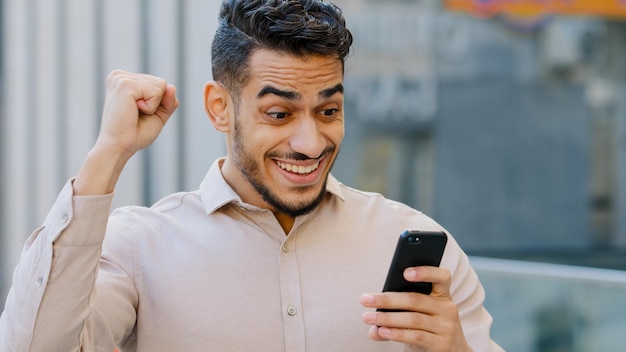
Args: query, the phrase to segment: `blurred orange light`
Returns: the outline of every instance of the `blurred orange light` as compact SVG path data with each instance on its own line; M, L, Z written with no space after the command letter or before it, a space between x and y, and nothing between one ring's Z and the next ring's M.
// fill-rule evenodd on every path
M612 18L626 18L626 0L444 0L445 8L455 11L460 11L469 13L475 16L487 18L497 15L504 15L515 16L523 18L533 18L548 15L559 15L596 16Z

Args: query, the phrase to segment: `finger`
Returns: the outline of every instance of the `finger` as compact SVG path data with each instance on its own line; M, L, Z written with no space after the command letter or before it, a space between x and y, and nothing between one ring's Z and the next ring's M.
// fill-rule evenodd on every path
M453 324L445 323L441 325L445 328L431 331L425 329L399 328L384 326L379 327L375 330L377 339L397 341L430 351L465 351L468 347L464 337L462 328L458 320Z
M363 315L363 320L367 323L372 325L368 332L368 336L375 341L386 341L390 340L404 342L409 342L422 345L433 339L436 335L438 330L434 325L440 325L436 319L432 319L428 316L416 313L383 313L378 312L369 314L367 313Z
M434 298L424 294L411 292L383 292L385 293L366 294L361 297L361 303L364 307L388 310L411 311L420 312L430 314L435 314L437 303Z
M164 80L161 85L152 86L154 85L149 84L139 87L141 91L139 94L140 98L136 100L138 109L142 114L149 115L156 113L158 109L162 106L162 101L167 88L167 85Z
M401 329L405 329L420 330L435 333L440 330L440 324L438 320L427 314L415 312L395 312L391 313L385 312L367 312L363 314L363 321L367 324L374 326Z
M152 105L150 103L149 97L147 101L143 99L137 100L137 107L139 111L140 112L144 114L149 115L153 114L156 110L156 108L153 109L154 102Z
M388 340L384 338L378 333L379 327L377 326L371 326L368 332L368 335L372 340L377 341L386 341Z
M454 317L458 316L458 306L448 298L409 292L386 292L384 293L362 295L365 297L369 296L371 298L364 300L363 297L361 302L364 307L386 310L391 310L391 312L375 312L379 314L410 313L414 312L423 314L430 317L443 316ZM380 325L388 323L385 321L376 321L370 323Z
M107 76L107 92L117 92L116 96L127 96L132 97L136 104L139 111L145 114L152 114L158 108L167 85L166 81L161 78L145 74L139 74L131 73L121 70L114 70Z
M426 346L437 337L432 331L402 327L397 327L382 325L374 325L369 328L368 335L373 341L388 341L390 340L409 343L421 346Z
M389 340L401 342L417 346L438 346L435 342L437 338L436 335L426 331L405 329L392 328L386 327L381 327L377 329L377 333L381 339L385 340Z
M404 277L407 281L414 282L431 282L433 286L431 294L436 297L443 297L450 298L450 289L451 275L449 270L443 268L428 266L421 266L419 267L415 267L407 268L404 272Z

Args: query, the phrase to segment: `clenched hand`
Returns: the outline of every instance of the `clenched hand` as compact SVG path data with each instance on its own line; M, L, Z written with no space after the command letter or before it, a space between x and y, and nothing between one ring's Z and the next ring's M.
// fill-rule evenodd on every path
M115 69L107 78L106 95L101 124L101 128L96 142L84 163L74 183L74 192L78 195L87 195L104 194L112 192L123 168L132 155L151 144L161 132L163 127L178 106L175 87L161 78L150 75L131 73Z

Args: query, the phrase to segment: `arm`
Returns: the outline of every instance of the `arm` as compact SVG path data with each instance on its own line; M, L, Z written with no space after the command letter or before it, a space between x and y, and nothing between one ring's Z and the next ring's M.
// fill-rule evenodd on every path
M53 350L76 350L81 347L93 351L94 337L101 339L98 344L107 348L115 345L112 329L119 329L116 324L132 326L132 321L107 322L104 315L99 313L94 304L96 295L95 289L103 241L106 230L113 189L125 164L134 153L152 143L178 105L174 87L159 78L116 71L107 78L107 93L100 134L74 181L67 183L41 228L35 231L27 241L20 262L14 272L13 285L7 299L5 310L0 318L0 351ZM119 287L133 287L126 278L122 277L113 283ZM115 277L110 273L118 269L104 266L105 278ZM119 299L132 300L132 293L124 292Z

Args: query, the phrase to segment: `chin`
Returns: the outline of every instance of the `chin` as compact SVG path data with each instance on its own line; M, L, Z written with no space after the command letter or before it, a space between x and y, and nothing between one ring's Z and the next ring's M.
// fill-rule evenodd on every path
M292 217L295 217L307 214L317 208L323 199L326 193L325 182L319 187L308 186L306 190L297 190L294 192L289 192L295 195L289 199L282 198L280 200L270 196L264 199L277 211L286 214ZM308 199L303 202L303 198Z

